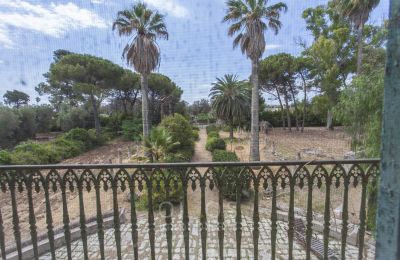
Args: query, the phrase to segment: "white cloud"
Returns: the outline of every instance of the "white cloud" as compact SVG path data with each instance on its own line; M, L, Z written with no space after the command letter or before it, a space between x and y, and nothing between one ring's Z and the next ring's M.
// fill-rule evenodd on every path
M92 28L107 28L107 23L99 16L95 13L87 9L81 8L71 2L64 4L58 4L52 3L48 6L44 6L39 4L33 4L23 0L10 1L8 0L0 0L0 44L9 47L13 45L13 42L11 38L12 30L17 29L29 30L42 33L56 38L61 37L68 31L77 29Z
M282 48L283 46L279 44L268 44L265 46L265 50L269 50L278 49Z
M105 0L90 0L91 3L96 4L104 4L105 2Z
M189 16L189 11L185 7L181 5L175 0L144 0L144 2L158 9L159 10L178 18L185 18Z

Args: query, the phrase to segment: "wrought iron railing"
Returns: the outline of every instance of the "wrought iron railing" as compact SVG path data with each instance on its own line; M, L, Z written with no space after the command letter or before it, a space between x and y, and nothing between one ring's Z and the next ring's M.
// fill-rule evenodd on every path
M363 259L365 250L366 222L368 186L376 181L379 170L379 160L366 160L270 162L143 164L16 166L0 166L1 205L0 210L0 247L2 259L8 259L14 250L16 258L24 258L24 247L31 247L32 258L38 259L41 253L40 244L41 239L47 239L49 252L52 259L56 258L55 250L59 246L55 236L61 230L68 260L73 258L72 237L71 233L73 228L79 228L84 259L89 259L88 246L88 225L90 218L96 223L94 231L98 238L100 259L106 259L104 232L106 215L113 215L112 224L115 238L116 258L122 259L121 239L121 224L123 220L120 213L124 202L130 224L131 248L134 259L138 259L141 254L138 243L145 238L138 237L139 210L147 215L148 237L150 248L149 258L156 259L156 232L164 232L166 239L166 258L173 259L173 225L172 216L173 206L168 204L160 210L155 207L155 198L159 199L161 193L165 201L179 193L180 199L182 223L178 225L182 228L184 256L188 260L190 255L189 224L194 219L198 219L200 223L201 258L207 259L208 218L213 217L217 218L218 257L224 259L224 239L226 235L224 213L224 207L233 203L224 198L224 187L234 187L236 194L233 204L235 209L235 222L236 258L241 259L242 233L244 227L242 221L242 201L251 206L252 255L254 259L259 259L260 229L260 220L267 217L270 222L269 251L271 259L280 258L277 254L277 222L285 220L288 243L286 249L288 259L296 259L294 252L294 243L303 245L306 260L314 256L326 259L346 258L346 248L349 242L349 226L358 226L356 240L353 244L358 248L358 258ZM191 214L189 208L191 202L190 195L195 190L200 193L200 216ZM207 212L206 192L217 192L218 211L213 213ZM162 231L156 229L154 217L162 211L165 221ZM341 245L336 257L329 246L331 239L339 239ZM314 235L317 228L315 223L318 214L322 216L321 225L321 240ZM349 201L359 197L358 210L349 214ZM139 202L145 195L146 209L139 209ZM104 192L111 200L104 205ZM245 199L243 195L244 189L252 195ZM341 208L333 218L333 207ZM296 200L304 196L306 203L301 203ZM70 210L74 202L79 206L74 210ZM337 238L333 237L335 223ZM107 206L112 212L105 214ZM126 200L120 196L124 192ZM319 203L319 209L313 203ZM72 221L77 216L77 223ZM91 209L88 204L94 205ZM44 231L44 235L38 234ZM269 211L268 215L263 213Z

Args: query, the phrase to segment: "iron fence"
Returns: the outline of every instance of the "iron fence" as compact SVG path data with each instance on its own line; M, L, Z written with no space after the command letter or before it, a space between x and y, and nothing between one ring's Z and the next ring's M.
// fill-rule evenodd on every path
M379 159L366 160L255 162L146 164L72 165L14 166L0 166L0 183L2 203L9 203L10 207L0 206L0 247L2 259L7 259L14 249L17 258L24 259L24 247L30 246L32 250L32 258L39 259L41 252L39 242L44 237L39 234L37 222L39 206L38 193L43 195L45 218L45 236L48 241L52 259L56 258L55 252L58 244L55 234L62 233L68 259L72 259L73 249L71 245L74 238L71 233L72 228L78 228L82 242L84 259L89 259L88 246L88 225L90 218L96 223L94 231L97 235L101 259L105 259L105 217L112 215L112 227L114 231L117 258L122 260L121 239L121 223L126 221L121 217L120 193L125 193L129 200L128 216L134 259L139 259L140 253L137 240L144 238L138 237L138 203L141 196L145 196L151 259L156 259L154 213L159 210L154 206L160 198L167 201L178 193L180 199L185 259L189 259L190 252L189 242L190 220L197 217L189 214L189 206L188 191L195 190L200 191L200 232L202 260L207 258L207 238L208 233L207 220L206 193L212 190L218 193L217 199L218 211L217 216L218 251L220 260L224 258L224 239L225 235L224 214L224 206L227 202L223 188L234 189L237 198L233 198L236 214L235 222L236 258L241 259L242 231L242 212L243 190L251 191L249 200L252 208L252 224L251 228L254 260L259 258L260 218L267 217L260 214L260 202L267 190L269 203L270 239L270 259L277 259L277 248L278 196L282 191L286 191L287 205L287 217L288 259L294 259L293 250L295 241L302 245L306 253L305 258L310 260L313 255L323 259L346 258L346 249L348 242L349 212L349 189L355 186L360 194L359 210L356 215L358 228L356 243L359 259L363 258L365 244L368 185L373 185L379 173ZM331 197L339 191L341 200L340 221L340 251L336 256L328 246L331 238L332 206ZM315 216L313 206L313 191L319 191L319 199L323 201L322 240L318 241L313 235L313 223ZM173 206L169 204L161 209L165 219L165 232L167 244L167 253L164 257L172 259L172 246L173 226L171 212ZM298 216L295 206L296 190L303 190L306 195L306 203L304 207L304 216ZM68 197L76 193L79 210L75 213L79 220L75 223L71 222L70 201ZM95 206L94 216L87 216L86 193L92 193ZM112 211L106 213L102 201L104 192L110 193ZM22 218L27 218L28 228L20 228ZM57 195L61 198L56 206L53 196ZM54 216L56 208L60 208L61 214ZM55 223L62 220L60 228L55 227ZM21 210L28 211L27 215L21 216ZM11 233L14 243L9 244Z

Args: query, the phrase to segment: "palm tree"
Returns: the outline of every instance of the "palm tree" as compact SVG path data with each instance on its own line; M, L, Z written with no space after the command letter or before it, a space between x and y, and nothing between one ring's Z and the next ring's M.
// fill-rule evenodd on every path
M230 127L230 135L231 143L233 140L233 132L235 123L241 122L246 116L249 105L250 97L249 99L250 94L247 82L239 81L236 76L232 75L226 75L222 78L217 78L217 81L213 85L210 91L209 97L211 98L211 105L216 114L217 118L224 120Z
M362 61L363 47L363 32L364 26L367 21L372 10L379 4L379 0L335 0L337 9L342 16L346 17L353 23L354 27L357 31L357 42L358 40L357 47L357 74L359 75L361 72Z
M150 159L152 162L156 162L165 161L167 156L168 152L169 151L179 144L179 142L173 142L173 139L171 135L165 128L161 127L157 127L152 129L151 133L148 138L145 139L145 148L146 152L150 155Z
M267 7L267 0L229 0L227 3L228 8L226 16L223 18L223 22L228 22L232 23L229 28L228 33L229 36L236 35L233 43L234 49L240 44L242 53L247 55L251 60L252 65L251 80L252 84L251 107L251 132L250 155L250 160L255 161L260 161L259 148L259 99L258 76L258 71L259 61L265 49L265 39L264 32L269 28L273 30L276 35L281 27L280 17L280 13L287 10L287 6L281 2Z
M164 20L164 16L156 11L148 9L145 3L137 3L131 9L118 12L117 18L113 24L113 30L118 30L119 36L133 36L132 41L127 44L123 51L123 58L126 58L128 65L133 66L135 70L141 74L142 109L143 131L143 135L145 138L149 136L150 127L148 101L148 76L160 63L160 51L156 42L157 38L168 39L168 34Z

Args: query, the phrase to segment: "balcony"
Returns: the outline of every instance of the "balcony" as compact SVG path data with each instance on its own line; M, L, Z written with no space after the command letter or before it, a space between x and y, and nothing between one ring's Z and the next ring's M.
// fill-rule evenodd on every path
M215 259L219 258L252 259L375 259L375 238L367 229L368 186L376 181L379 170L379 160L344 160L340 161L324 161L209 163L75 165L19 166L0 166L0 204L0 248L2 259Z

